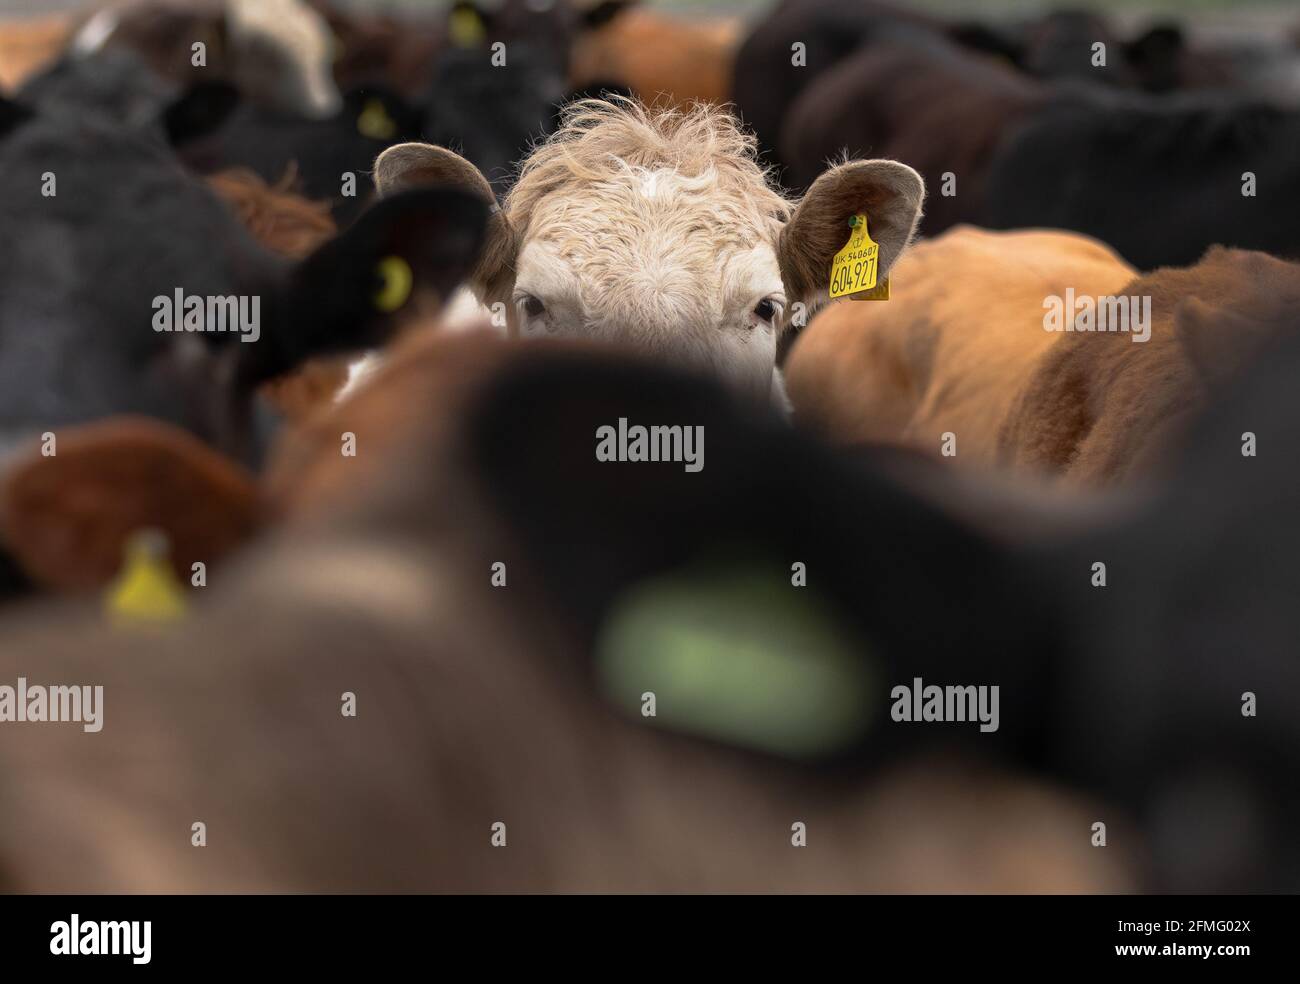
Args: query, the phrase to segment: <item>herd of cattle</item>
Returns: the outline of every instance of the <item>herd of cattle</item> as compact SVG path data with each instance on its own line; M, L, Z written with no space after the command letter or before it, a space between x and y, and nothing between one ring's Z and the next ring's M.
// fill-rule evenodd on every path
M1300 517L1300 37L1221 42L1163 23L1129 36L1078 11L995 25L943 20L876 0L783 0L748 21L680 19L631 2L459 2L421 19L357 13L322 0L131 0L82 15L0 24L0 340L0 886L10 891L1112 891L1299 889ZM998 689L997 724L898 718L890 694L915 683ZM702 465L598 456L596 434L624 423L698 429ZM101 730L41 719L16 697L28 686L103 686ZM828 300L831 272L863 217L887 300Z

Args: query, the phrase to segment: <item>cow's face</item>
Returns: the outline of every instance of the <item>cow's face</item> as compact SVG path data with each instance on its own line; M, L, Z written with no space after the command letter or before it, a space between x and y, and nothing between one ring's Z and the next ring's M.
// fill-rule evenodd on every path
M474 279L484 303L505 302L512 325L522 336L569 335L608 340L661 354L678 363L706 367L741 390L763 398L772 390L778 340L794 318L825 298L832 257L848 240L850 216L868 212L871 236L881 246L880 275L884 276L914 231L924 190L920 177L907 166L887 161L852 162L828 170L796 207L769 187L753 156L753 142L729 116L715 109L652 113L633 103L588 101L575 105L559 132L529 157L502 213L493 222L490 247ZM490 201L490 186L471 164L442 147L406 143L385 152L376 164L376 181L382 195L420 184L453 184L472 188Z
M754 209L746 197L725 194L715 173L687 177L671 169L628 167L589 183L583 196L547 195L537 202L516 259L516 276L509 302L521 336L576 335L628 344L672 356L675 360L705 365L740 388L763 397L770 388L778 334L789 306L775 252L781 216Z

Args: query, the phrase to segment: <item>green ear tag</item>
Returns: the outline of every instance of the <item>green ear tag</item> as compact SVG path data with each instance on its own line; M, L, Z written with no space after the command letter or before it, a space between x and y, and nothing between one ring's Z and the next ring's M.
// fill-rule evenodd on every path
M619 600L602 630L596 651L598 677L605 696L624 712L648 724L793 759L808 759L834 754L860 738L879 716L879 670L872 658L844 634L834 611L807 589L793 587L779 569L756 570L748 564L691 568L636 584ZM645 709L653 699L653 714Z
M402 307L410 297L413 285L413 273L409 264L400 256L393 255L383 258L376 266L376 271L384 284L372 299L376 309L385 313L393 313Z

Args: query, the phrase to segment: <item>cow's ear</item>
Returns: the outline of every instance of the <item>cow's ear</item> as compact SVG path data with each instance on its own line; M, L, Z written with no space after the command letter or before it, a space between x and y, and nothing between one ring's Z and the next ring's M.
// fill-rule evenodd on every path
M241 98L239 90L229 82L213 80L201 82L192 86L164 110L162 123L170 144L175 147L180 147L206 136L221 127L239 105Z
M403 323L425 312L430 301L440 306L478 264L488 209L479 198L455 189L413 189L376 202L345 232L321 246L290 272L289 282L265 335L246 347L240 374L245 382L256 383L291 370L313 357L382 346Z
M629 9L637 5L637 0L591 0L581 9L580 22L583 28L589 30L596 30L612 22Z
M1175 24L1156 24L1124 46L1124 57L1146 88L1156 91L1165 91L1178 85L1186 51L1185 37L1180 27Z
M0 95L0 138L33 116L31 110Z
M781 233L777 252L782 278L791 302L813 303L827 296L833 256L847 244L851 231L849 220L857 214L866 214L869 235L879 246L878 278L883 280L910 241L919 221L925 190L921 176L909 166L890 160L851 161L829 169L812 184Z
M435 145L411 142L396 145L384 151L376 161L374 179L379 194L384 197L415 188L456 188L480 200L489 211L482 252L478 263L467 281L475 293L484 304L507 299L513 284L519 237L497 204L490 182L474 164L449 149Z

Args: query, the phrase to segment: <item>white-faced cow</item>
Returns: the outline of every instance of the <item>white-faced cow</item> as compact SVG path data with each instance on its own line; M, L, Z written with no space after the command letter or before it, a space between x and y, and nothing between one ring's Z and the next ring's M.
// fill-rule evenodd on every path
M512 332L526 337L549 334L577 335L631 345L683 364L707 367L745 393L784 404L784 391L776 361L779 341L791 322L826 298L832 259L849 239L849 218L863 212L880 250L879 276L884 277L914 234L924 194L923 181L911 167L889 160L852 161L829 168L797 203L774 190L756 159L754 139L729 112L707 105L686 110L650 109L630 99L578 101L567 110L560 128L524 160L518 181L490 223L489 243L469 284L483 304L504 303ZM418 185L459 185L494 203L488 180L470 163L446 147L405 142L379 156L374 180L384 196Z

